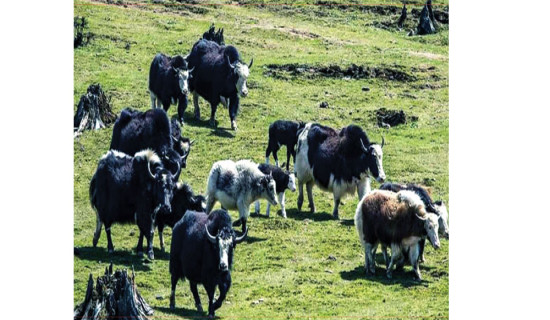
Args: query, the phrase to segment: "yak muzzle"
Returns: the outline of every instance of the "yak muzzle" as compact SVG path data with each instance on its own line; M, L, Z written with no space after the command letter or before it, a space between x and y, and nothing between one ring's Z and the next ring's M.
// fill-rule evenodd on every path
M223 262L222 261L219 265L219 269L222 271L226 271L228 270L228 266Z

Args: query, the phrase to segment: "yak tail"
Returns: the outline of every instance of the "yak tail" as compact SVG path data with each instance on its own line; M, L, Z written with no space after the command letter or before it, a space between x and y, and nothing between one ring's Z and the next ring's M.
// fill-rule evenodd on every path
M95 204L96 186L96 176L94 175L90 183L89 193L89 197L91 206L95 209Z

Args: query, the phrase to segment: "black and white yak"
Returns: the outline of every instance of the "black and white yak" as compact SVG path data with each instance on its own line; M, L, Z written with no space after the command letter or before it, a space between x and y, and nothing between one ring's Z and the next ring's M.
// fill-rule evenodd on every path
M380 186L379 190L387 190L397 192L404 190L407 190L415 192L423 202L427 212L436 214L438 218L439 229L438 230L439 236L449 239L448 214L446 206L441 200L433 202L429 192L423 187L419 185L408 183L410 184L392 183L385 183ZM424 236L420 242L420 262L425 262L424 250L426 239ZM385 251L385 248L381 249Z
M188 138L181 138L181 131L176 121L170 122L165 111L161 109L153 109L143 112L127 108L121 111L121 113L114 125L110 148L130 155L145 149L152 149L160 158L166 168L172 171L176 182L179 178L181 168L185 168L186 164L186 160L190 150L191 144Z
M189 184L177 183L173 194L173 198L171 204L172 211L167 214L159 214L156 221L158 229L159 238L161 250L165 250L163 234L164 227L167 225L171 228L181 219L188 210L193 211L204 211L206 206L205 199L202 195L195 195Z
M289 189L292 193L296 191L295 176L294 174L283 170L277 166L266 164L261 164L257 167L261 172L267 175L271 174L275 182L276 188L276 192L278 196L278 200L281 207L282 217L287 218L285 206L285 190ZM260 202L258 199L255 204L255 213L258 214L260 213ZM271 205L268 201L266 212L266 216L270 216L270 207Z
M249 208L252 203L261 198L265 199L273 205L277 205L275 180L271 174L265 174L257 168L259 165L249 160L242 160L235 162L228 160L224 160L214 163L209 174L206 195L206 212L209 213L218 200L223 208L232 210L237 209L239 213L239 219L235 223L236 226L242 224L243 233L246 228L246 223L249 216Z
M167 112L171 104L178 104L178 115L179 121L183 124L185 111L188 103L187 96L189 89L188 81L194 68L188 69L187 61L180 55L172 57L166 55L162 53L158 53L153 59L150 67L149 76L149 88L152 108L163 108Z
M303 202L303 185L306 184L310 210L315 213L312 190L314 183L323 190L332 192L334 196L334 203L333 216L338 219L338 207L343 196L357 192L359 200L370 191L370 173L380 182L384 182L385 176L383 165L383 154L384 138L381 145L370 142L364 131L358 126L350 125L338 131L319 124L308 123L299 135L295 169L296 176L299 185L298 210L301 210Z
M375 273L375 261L374 256L379 243L385 246L391 246L392 252L391 259L387 266L386 273L388 278L392 278L393 265L397 264L398 268L402 267L404 263L403 253L408 255L416 277L420 281L421 277L418 263L419 257L419 242L422 237L427 236L434 248L438 249L440 245L438 234L438 218L435 214L426 212L425 206L420 198L416 193L406 190L396 193L384 190L375 190L364 197L358 204L354 220L360 241L364 249L365 257L365 267L367 276ZM388 261L385 251L383 249L384 259Z
M247 235L247 229L242 236L237 236L231 225L231 218L225 210L215 210L208 215L203 212L188 211L180 221L176 223L172 233L169 270L171 274L171 285L170 308L175 309L175 292L177 284L180 279L189 281L197 310L202 314L203 310L197 289L197 284L202 284L207 292L209 302L208 311L208 318L214 318L216 309L220 308L231 286L231 270L233 263L233 255L236 245L244 240ZM213 299L217 286L220 294L217 300Z
M287 172L289 169L290 156L292 156L295 164L296 160L296 154L295 147L297 143L299 131L305 127L305 123L301 121L299 122L282 120L278 120L270 124L268 132L269 136L268 145L266 151L266 163L269 163L269 157L272 152L276 166L279 166L277 154L278 151L282 145L286 146L287 155L286 168Z
M237 130L236 118L240 102L240 96L246 97L248 93L246 83L253 60L247 65L240 61L240 56L238 50L232 46L221 46L215 42L203 39L201 39L194 44L190 54L186 57L189 67L194 70L192 78L189 83L190 92L193 93L193 100L195 112L195 118L200 120L200 110L198 102L199 95L210 103L211 109L210 125L215 126L215 116L218 104L221 102L228 107L232 130Z
M90 183L89 195L92 206L96 213L96 228L93 239L93 246L96 246L101 233L102 225L105 224L105 231L107 235L108 250L111 254L115 250L111 238L111 224L116 223L137 223L140 231L140 240L137 248L138 254L142 254L143 250L142 245L143 235L147 240L147 254L150 259L154 259L153 246L153 239L155 222L157 214L169 214L174 190L174 181L171 172L163 167L161 160L152 150L146 150L136 153L133 157L111 149L100 160L97 169Z

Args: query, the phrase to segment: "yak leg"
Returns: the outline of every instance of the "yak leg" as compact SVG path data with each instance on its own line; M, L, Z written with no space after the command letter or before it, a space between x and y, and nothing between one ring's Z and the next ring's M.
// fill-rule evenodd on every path
M185 95L183 95L179 98L178 103L178 115L180 124L183 125L184 121L184 114L188 104L187 96Z
M137 245L137 249L136 249L138 257L143 255L143 244L144 234L140 231L139 237Z
M258 199L255 203L255 214L259 215L260 213L260 202Z
M426 238L422 238L419 242L419 262L425 262L424 251L426 240Z
M229 114L231 122L231 126L232 130L237 130L237 127L236 118L239 105L239 97L235 95L234 97L229 98L228 105Z
M197 311L202 313L203 311L202 305L200 299L197 288L197 283L192 281L190 281L190 288L195 302L195 306L197 309Z
M214 102L210 102L211 106L211 115L210 120L209 122L210 126L215 127L216 125L215 121L215 117L217 109L217 106L219 102L215 103Z
M311 213L315 213L315 207L313 199L313 195L312 188L313 190L314 181L310 181L306 183L306 187L308 198L310 211Z
M173 310L175 309L175 292L178 280L179 280L177 276L173 275L171 277L171 288L170 305L170 309Z
M281 192L280 194L279 192L279 202L281 206L281 211L282 215L286 220L287 216L285 206L285 192Z
M287 154L286 169L288 172L289 168L290 158L292 155L292 151L293 151L290 146L287 146Z
M155 94L151 92L150 94L151 102L151 108L154 109L156 108L156 96Z
M231 285L231 277L229 272L227 272L223 277L220 282L218 287L220 292L220 294L218 298L215 302L213 306L214 311L220 308L222 304L226 297L227 292L228 292Z
M367 182L363 180L361 180L357 185L357 194L360 202L365 195L367 190Z
M409 256L410 262L413 268L413 270L415 274L415 278L420 281L422 280L422 279L419 268L419 260L418 262L419 254L419 244L415 244L415 245L409 247Z
M160 245L162 252L165 252L165 245L163 235L164 223L160 223L162 224L158 224L159 239Z
M366 243L365 246L364 250L365 256L365 263L366 275L369 276L369 274L375 275L375 264L373 252L373 245L369 243Z
M392 243L391 246L392 253L390 262L387 268L386 273L387 277L390 279L392 278L393 264L394 266L396 260L400 257L401 253L401 248L400 244L398 244Z
M154 232L155 231L152 231L146 236L147 240L147 255L150 260L154 260L153 242Z
M200 109L198 101L199 100L199 96L197 92L195 91L194 90L193 95L194 115L196 120L200 120Z
M381 249L384 261L386 268L388 267L389 263L388 255L387 250L387 246L385 244L381 244Z
M207 293L209 302L208 313L208 317L209 319L213 319L215 316L215 310L214 306L215 302L216 302L214 298L215 290L215 285L204 285L205 289Z
M106 224L105 229L105 231L107 235L108 247L108 251L109 253L113 253L114 251L114 247L112 242L111 231L111 226Z
M216 201L216 200L213 194L207 196L206 205L206 213L209 214L213 207Z
M101 221L98 213L96 211L96 228L93 239L93 247L96 247L99 239L100 237L102 226L102 221Z
M336 219L340 218L339 217L338 208L341 201L340 200L339 196L335 195L334 196L334 202L333 217Z
M302 211L301 210L303 203L303 197L304 199L303 192L303 185L302 181L299 181L298 186L299 195L298 193L297 203L298 211Z
M296 159L296 149L295 151L294 147L292 147L292 152L291 152L293 159L293 164L295 167ZM290 170L288 169L289 167L288 162L287 164L287 170Z
M246 229L247 217L248 219L249 211L249 205L245 205L247 204L242 201L239 201L237 204L238 209L239 213L240 220L242 223L242 232L244 233Z

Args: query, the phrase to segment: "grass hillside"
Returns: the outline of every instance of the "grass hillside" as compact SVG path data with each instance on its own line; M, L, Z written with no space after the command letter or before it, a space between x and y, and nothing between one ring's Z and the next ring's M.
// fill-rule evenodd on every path
M248 83L249 96L241 100L237 132L232 131L227 110L220 105L217 113L218 129L209 128L210 106L201 98L201 121L194 121L192 102L187 110L183 134L196 140L181 179L191 185L196 193L204 193L211 164L222 159L264 161L268 125L278 119L312 121L338 128L354 123L364 128L371 140L379 142L385 134L384 168L389 181L422 183L433 188L434 198L448 201L448 94L448 27L441 24L438 34L411 38L406 34L417 22L410 9L421 10L421 5L410 6L406 29L401 31L390 23L398 20L401 7L337 6L275 6L276 0L243 0L237 3L265 5L175 6L166 0L163 5L119 6L96 2L75 1L74 14L87 17L93 38L89 44L74 50L74 109L90 84L100 82L118 114L125 106L145 110L151 107L147 84L149 65L156 52L185 55L212 23L225 30L225 42L236 46L247 63L254 58ZM414 282L411 266L406 266L404 272L396 272L392 280L386 279L379 252L377 274L368 280L365 276L363 252L353 222L358 197L345 198L340 208L340 221L332 219L333 196L316 188L314 193L318 213L298 212L296 208L297 193L287 193L287 220L272 211L271 217L250 217L248 241L237 246L232 274L233 282L226 301L216 314L223 318L336 317L340 316L398 318L417 317L448 318L449 284L448 240L443 240L440 251L426 246L426 261L421 267L423 282ZM135 225L113 225L112 230L115 253L109 256L104 229L97 248L91 247L96 217L89 203L88 188L99 159L108 150L112 131L110 127L99 131L87 131L74 141L74 245L82 251L74 260L74 305L83 301L89 273L99 277L111 261L115 268L135 268L138 288L145 299L155 310L155 317L198 317L188 283L178 284L175 312L169 309L170 277L168 269L169 252L161 253L155 233L155 261L137 258L135 250L139 232ZM377 126L375 111L380 108L405 111L419 120L385 130ZM370 77L332 77L309 71L332 65L347 68L353 64L371 68ZM167 252L170 248L171 229L164 230ZM204 307L208 304L205 291L201 286L199 291ZM278 152L281 164L287 156L284 148ZM177 106L171 106L169 117L177 115ZM329 108L318 108L323 100L329 104ZM284 71L297 64L299 71ZM433 8L448 12L447 5ZM315 0L308 0L300 3L323 3Z

